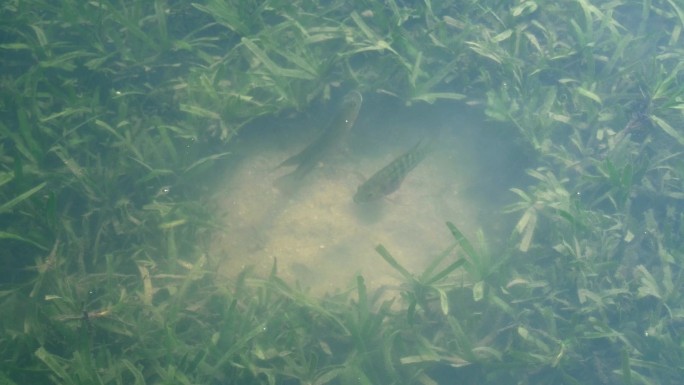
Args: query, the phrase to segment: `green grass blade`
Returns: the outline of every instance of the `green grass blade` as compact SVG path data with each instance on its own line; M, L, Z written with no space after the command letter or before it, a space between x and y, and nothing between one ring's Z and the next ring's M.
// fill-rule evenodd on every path
M183 172L186 173L190 171L199 166L203 165L204 163L211 162L216 160L221 159L232 153L230 152L224 152L222 153L214 154L200 159L196 161L185 169Z
M479 256L472 245L467 239L453 223L447 222L446 224L454 237L463 250L467 253L466 254L474 260L479 260Z
M452 272L460 267L465 264L466 260L464 259L459 259L432 277L425 281L425 285L431 285L439 281L450 274Z
M265 51L260 48L251 40L247 38L242 38L242 43L272 74L277 76L309 80L315 80L315 77L304 71L293 69L287 69L280 66L270 59Z
M412 280L414 279L411 273L402 266L388 251L382 244L378 244L375 249L381 255L384 260L388 263L403 276L408 280Z
M27 199L42 189L47 185L47 182L44 182L27 191L5 203L0 206L0 214L8 211L21 202Z
M122 362L124 365L133 376L135 379L133 385L145 385L146 383L143 375L140 369L133 364L133 363L126 359L123 359Z
M34 241L16 234L3 231L0 231L0 239L10 239L23 242L28 243L39 248L40 249L45 251L49 250L49 248Z
M48 352L44 347L40 347L34 354L56 375L63 381L62 384L69 385L79 385L69 374L66 370L58 361L58 357L53 354Z
M0 172L0 187L4 185L14 179L14 174L10 172Z

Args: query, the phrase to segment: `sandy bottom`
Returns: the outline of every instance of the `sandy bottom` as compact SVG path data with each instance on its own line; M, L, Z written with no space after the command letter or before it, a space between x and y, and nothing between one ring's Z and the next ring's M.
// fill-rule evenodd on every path
M315 294L344 290L352 286L358 273L363 275L369 287L392 286L402 282L400 275L375 252L376 245L383 244L405 268L418 275L433 259L455 242L444 223L450 220L466 234L473 234L477 228L476 209L460 193L471 184L473 176L468 174L462 166L473 153L469 143L459 140L459 130L452 130L446 122L434 123L430 134L424 125L407 121L400 126L395 123L378 128L380 120L360 119L345 145L329 156L302 181L296 192L284 193L274 186L275 179L290 172L292 168L273 169L282 161L302 148L317 135L310 130L299 130L296 134L283 129L275 132L272 128L255 129L254 133L236 142L241 152L225 178L226 184L216 192L215 199L222 212L224 230L216 234L211 253L221 261L221 273L232 278L249 266L258 274L268 275L276 259L279 277L293 284L297 283ZM399 190L378 202L358 205L351 199L364 176L368 177L414 145L419 138L439 132L439 144L408 176Z

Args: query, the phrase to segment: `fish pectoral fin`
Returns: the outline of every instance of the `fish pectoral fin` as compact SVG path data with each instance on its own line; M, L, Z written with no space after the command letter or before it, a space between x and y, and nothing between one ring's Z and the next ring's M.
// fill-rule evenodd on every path
M388 183L382 191L384 195L388 195L393 193L399 189L403 181L403 178L402 178L392 181L390 182L392 183Z
M273 186L281 192L288 195L292 195L298 190L301 185L300 181L294 173L289 173L278 178L274 181Z

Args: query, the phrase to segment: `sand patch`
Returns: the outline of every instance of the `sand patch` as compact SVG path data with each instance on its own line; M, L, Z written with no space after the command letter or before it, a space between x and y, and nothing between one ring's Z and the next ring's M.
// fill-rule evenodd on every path
M305 143L297 143L292 146L274 145L274 140L264 135L255 135L240 144L244 154L226 177L227 184L214 195L224 217L225 230L216 234L212 254L221 260L221 273L232 277L251 265L259 274L268 274L276 258L279 275L288 282L298 282L315 293L344 289L353 283L357 274L362 274L369 286L395 285L401 282L400 276L373 250L377 244L383 244L405 268L418 274L438 255L454 242L444 222L451 221L468 234L477 227L473 205L465 200L460 192L469 185L468 176L458 168L462 162L457 149L467 145L451 135L442 136L434 151L410 173L398 191L382 201L359 205L351 200L362 179L360 175L369 176L414 145L423 128L407 126L394 131L399 139L388 142L369 143L330 156L306 177L295 193L284 193L273 186L276 179L292 169L273 169L283 160L300 150ZM357 136L350 143L364 141Z

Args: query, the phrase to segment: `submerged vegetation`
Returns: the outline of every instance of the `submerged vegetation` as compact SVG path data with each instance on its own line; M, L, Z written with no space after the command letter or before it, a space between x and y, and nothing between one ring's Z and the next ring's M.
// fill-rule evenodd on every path
M0 312L0 384L440 384L678 384L684 376L684 128L684 52L681 48L684 8L677 0L557 1L310 1L208 0L195 3L170 0L75 1L14 0L0 4L0 112ZM206 253L207 238L217 227L206 197L206 175L228 157L231 139L257 117L282 116L350 89L397 98L407 103L467 103L509 126L534 160L526 181L510 187L514 198L501 215L517 216L509 244L494 248L482 232L470 241L451 222L446 224L455 241L422 273L409 272L391 255L392 245L378 245L378 263L387 263L405 279L396 293L368 290L361 276L350 291L316 299L278 276L275 262L271 276L259 277L246 271L232 283L215 279L215 257Z

